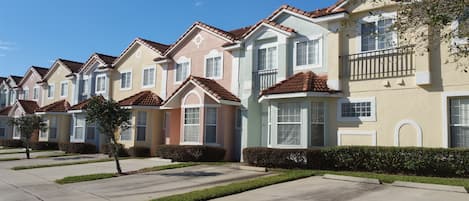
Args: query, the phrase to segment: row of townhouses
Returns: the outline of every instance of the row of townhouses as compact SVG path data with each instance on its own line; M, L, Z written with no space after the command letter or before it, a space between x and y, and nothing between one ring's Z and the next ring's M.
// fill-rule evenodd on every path
M137 38L117 57L94 53L83 63L58 58L49 69L32 66L23 77L12 76L0 79L0 137L17 139L21 134L6 123L8 118L32 114L41 115L47 122L49 129L34 136L37 141L84 142L99 145L105 141L94 125L87 123L84 111L90 98L96 96L115 100L132 111L131 128L120 133L119 141L127 147L144 146L154 151L159 144L184 144L221 146L227 150L227 160L239 160L242 148L256 146L279 148L300 148L347 145L439 147L469 147L469 76L461 72L454 63L444 62L450 54L445 43L430 46L432 51L419 53L411 40L402 41L391 27L397 14L397 5L391 1L379 4L364 1L353 4L346 0L341 0L329 7L313 11L307 11L283 5L266 18L251 26L228 31L200 22L195 23L172 44L168 45Z

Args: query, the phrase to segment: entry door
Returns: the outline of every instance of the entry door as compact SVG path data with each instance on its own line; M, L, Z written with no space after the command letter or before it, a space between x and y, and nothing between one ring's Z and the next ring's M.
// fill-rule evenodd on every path
M469 97L460 97L458 98L452 98L450 104L450 129L451 147L469 147Z

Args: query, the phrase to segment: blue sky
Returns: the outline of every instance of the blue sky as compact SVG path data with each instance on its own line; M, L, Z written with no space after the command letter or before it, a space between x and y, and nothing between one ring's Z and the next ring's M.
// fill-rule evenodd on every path
M173 42L195 21L201 21L225 30L229 30L253 24L259 20L266 17L283 4L288 4L307 11L326 7L332 4L337 0L238 0L234 1L206 0L110 0L18 0L11 1L2 0L0 4L0 76L7 76L11 74L22 76L31 65L49 67L56 58L61 58L85 62L93 52L98 52L118 56L134 38L139 37L163 43L169 44Z

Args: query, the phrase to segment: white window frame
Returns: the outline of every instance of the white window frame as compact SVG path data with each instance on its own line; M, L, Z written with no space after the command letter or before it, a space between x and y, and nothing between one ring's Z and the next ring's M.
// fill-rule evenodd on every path
M270 139L270 147L277 148L282 148L286 149L291 148L307 148L309 143L308 142L308 128L310 125L308 116L309 114L309 108L308 104L311 104L310 101L305 101L297 100L295 101L282 101L273 103L270 107L274 107L271 111L272 116L270 119L272 128L268 135L268 139ZM278 103L293 103L300 104L300 122L294 122L300 124L300 144L296 145L288 145L278 144L278 114L279 108Z
M136 141L140 141L143 142L147 140L147 133L148 117L148 112L144 111L137 111L136 119L136 123L135 136ZM138 137L138 132L139 128L145 128L144 136L144 140L139 140ZM138 124L140 123L139 121L140 113L144 113L145 115L145 124Z
M129 118L130 123L129 127L125 130L119 129L120 130L119 141L132 141L134 139L133 134L133 111L130 115L130 120ZM129 132L129 139L122 139L122 133L125 132Z
M124 70L126 71L121 71L119 75L120 76L119 81L120 79L120 90L131 90L132 88L132 71L130 70ZM126 73L130 73L130 82L128 87L126 87L122 88L122 81L123 83L122 76L124 74L128 74Z
M376 98L374 97L365 97L363 98L342 98L337 101L337 121L344 122L375 122L376 120ZM370 102L370 114L372 114L368 117L343 117L342 114L342 104L345 103L359 103L361 102Z
M278 43L276 42L272 43L268 43L259 45L255 48L255 55L254 53L255 59L255 69L258 71L264 71L276 69L279 69L279 50ZM267 49L272 47L275 47L276 49L276 57L274 58L276 62L276 66L272 68L260 69L259 68L259 50L262 49ZM266 50L266 67L269 66L267 63L268 60L267 57L268 54Z
M91 85L90 80L92 80L88 77L84 77L82 81L82 95L89 95L91 87L90 87ZM86 83L88 84L85 84Z
M75 142L84 142L86 138L86 119L82 120L84 121L83 126L78 126L78 121L82 121L79 119L83 119L83 117L81 117L81 118L77 116L75 119L74 129L74 133L73 140ZM77 135L78 131L77 133L77 128L82 128L83 133L81 134L83 134L82 138L78 138Z
M343 146L342 143L342 139L341 139L343 135L352 135L367 136L371 136L372 138L371 146L376 146L377 144L377 134L376 130L338 130L337 133L337 146Z
M21 139L22 135L21 137L21 132L19 127L17 126L13 126L13 131L12 138L15 139Z
M53 99L55 96L55 84L49 84L48 87L47 91L47 95L48 99Z
M187 106L181 109L184 111L184 112L182 120L183 122L183 127L181 135L182 135L180 139L181 139L181 143L179 144L186 145L201 145L201 135L200 131L201 127L201 123L200 119L201 111L203 108L197 106L193 107L191 106ZM198 132L199 136L198 137L198 141L185 141L185 135L186 125L189 126L195 126L197 125L199 129ZM199 120L198 124L186 124L185 121L186 109L198 109Z
M60 84L60 97L63 98L68 96L69 89L69 85L68 81L61 81ZM64 90L64 85L66 85L66 87ZM62 94L62 91L64 91L64 94Z
M152 66L149 66L142 69L142 88L150 88L155 87L156 83L156 67ZM145 71L147 70L152 70L154 71L153 76L154 80L153 78L153 83L147 85L146 86L144 82L145 76Z
M175 62L174 67L174 83L175 85L180 84L191 75L191 58L188 58L184 56L182 56ZM182 64L184 63L188 63L188 70L187 68L188 75L183 79L178 81L177 78L177 66L178 64Z
M33 100L38 100L39 98L40 89L39 86L34 86L33 91L32 101Z
M379 49L378 46L378 39L377 36L375 42L376 48L375 50L362 51L362 24L371 23L375 23L377 27L378 20L390 19L394 19L393 23L394 23L396 18L397 18L397 12L378 12L374 14L376 15L368 16L361 18L357 24L357 32L359 33L357 39L357 48L358 48L357 52L362 53L377 51L382 50L387 50L385 49ZM393 40L395 43L393 47L387 49L391 49L399 46L399 43L397 31L393 31Z
M23 99L28 100L30 99L29 91L29 87L25 87L24 89L23 87Z
M106 76L105 74L101 74L96 76L95 86L95 90L96 94L102 94L106 92ZM104 90L99 91L98 88L99 88L98 83L98 81L100 78L104 78Z
M293 57L294 71L318 68L322 68L323 64L323 59L324 51L323 46L324 40L322 35L316 35L318 36L305 37L299 38L294 41ZM297 47L298 43L314 41L317 40L318 42L319 48L319 54L318 58L319 58L318 64L297 65ZM307 50L306 55L308 55L308 47ZM308 56L307 56L307 60L308 60Z
M205 54L204 61L204 77L211 79L213 79L218 80L223 78L224 60L223 56L223 52L220 52L215 49L213 50L211 50L206 56ZM212 77L207 76L207 60L210 59L214 59L218 57L220 57L220 75L218 76L210 76Z
M217 141L218 139L218 107L211 107L209 106L204 108L204 143L207 144L213 144L218 145ZM207 131L206 127L208 126L214 126L215 128L215 142L208 142L206 141ZM207 123L207 116L208 112L206 111L209 109L215 109L215 124L211 124Z

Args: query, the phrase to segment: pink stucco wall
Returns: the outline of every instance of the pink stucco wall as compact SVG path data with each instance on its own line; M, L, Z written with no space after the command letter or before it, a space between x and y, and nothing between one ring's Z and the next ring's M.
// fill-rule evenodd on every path
M26 100L33 100L33 95L34 87L37 86L37 82L41 80L41 79L40 75L31 70L31 71L27 72L29 73L22 79L26 81L19 87L24 88L22 89L29 88L29 97L23 98ZM39 95L37 101L37 102L39 106L43 106L42 103L42 87L38 86L39 90Z

